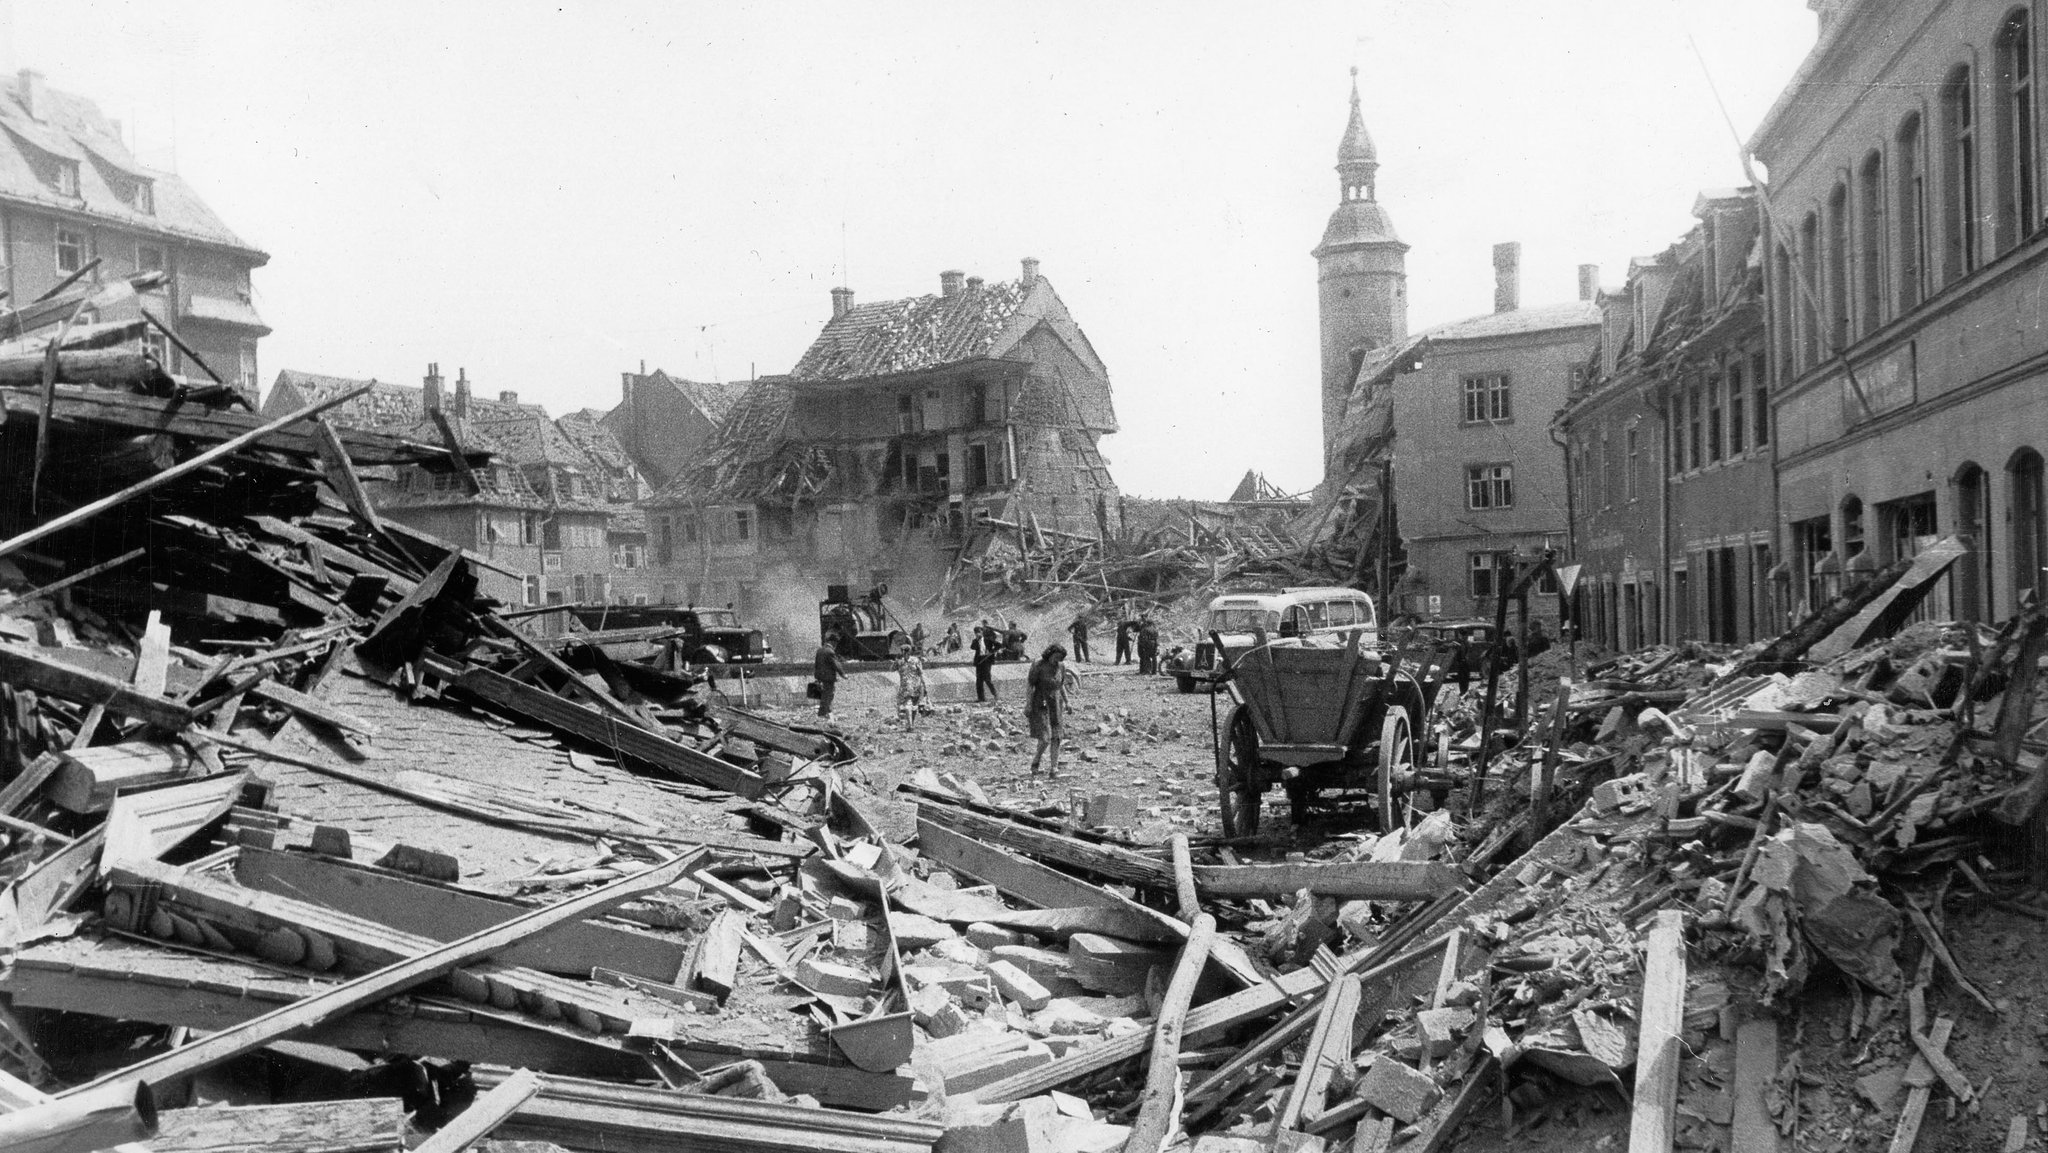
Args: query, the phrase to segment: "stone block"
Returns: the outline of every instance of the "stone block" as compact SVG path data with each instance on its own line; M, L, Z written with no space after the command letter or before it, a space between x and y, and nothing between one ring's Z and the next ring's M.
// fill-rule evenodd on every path
M1041 1096L1026 1099L997 1110L990 1116L978 1110L951 1123L934 1147L935 1153L1059 1153L1062 1147L1058 1138L1060 1115L1050 1098Z
M1054 1058L1051 1050L1041 1042L1025 1040L1021 1048L992 1049L985 1047L973 1050L938 1066L948 1094L967 1093L1010 1076L1050 1062ZM976 1036L972 1033L962 1036Z
M1089 828L1128 828L1136 825L1139 815L1139 806L1133 798L1116 794L1099 794L1088 799L1085 820Z
M1011 962L998 960L991 963L986 971L1000 993L1026 1011L1033 1012L1044 1008L1051 1001L1051 993L1039 982Z
M1376 1108L1404 1123L1412 1123L1434 1105L1441 1095L1441 1091L1432 1078L1398 1060L1383 1054L1373 1064L1358 1087L1357 1095Z
M864 996L873 992L874 981L872 975L864 970L848 964L806 956L797 966L798 980L806 987L816 992L844 996Z
M926 948L945 940L954 938L957 934L950 926L936 920L916 914L894 911L888 913L890 926L897 940L900 949L913 950Z
M1072 962L1066 954L1031 945L998 946L990 951L994 959L1011 963L1043 984L1050 985L1057 981L1071 981L1073 977Z
M1461 1032L1472 1024L1475 1015L1469 1010L1462 1008L1439 1008L1420 1011L1416 1018L1418 1036L1425 1051L1433 1058L1443 1057L1456 1046Z
M969 925L964 933L967 941L973 945L985 949L991 949L999 947L1035 943L1035 938L1022 932L990 924L977 922Z

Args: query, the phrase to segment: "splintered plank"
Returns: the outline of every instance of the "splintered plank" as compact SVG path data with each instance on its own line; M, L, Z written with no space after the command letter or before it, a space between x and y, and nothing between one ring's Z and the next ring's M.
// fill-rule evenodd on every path
M758 774L739 768L672 739L563 698L547 690L531 686L486 669L470 668L455 679L456 687L552 729L569 734L700 783L716 787L750 799L759 796L766 784Z
M120 790L171 782L190 772L196 760L189 751L176 744L139 741L67 751L59 754L61 763L48 789L49 800L72 813L89 814L107 811Z
M70 664L40 649L0 643L0 682L21 689L28 689L85 705L104 704L111 712L170 729L181 729L193 721L192 711L159 695L143 694L125 681Z
M691 951L688 980L681 983L685 988L701 990L723 1001L737 985L737 970L741 952L744 921L730 909L721 911L704 931Z
M1672 1148L1676 1100L1682 1051L1680 1040L1686 979L1686 960L1682 912L1664 909L1657 914L1647 942L1642 1000L1639 1016L1637 1072L1632 1112L1629 1153L1667 1153Z
M1439 862L1389 861L1361 861L1328 863L1221 866L1194 866L1195 883L1207 896L1218 897L1284 896L1306 889L1316 894L1348 899L1385 900L1430 900L1463 887L1459 871L1453 866Z
M195 780L120 792L112 801L106 823L105 845L98 864L103 873L115 863L133 859L156 859L228 812L237 800L248 775L241 773L226 773Z
M476 932L521 916L528 908L514 902L367 865L322 856L244 846L234 862L236 880L247 888L301 900L339 912L377 921L397 930L439 940ZM586 921L571 922L497 954L500 961L566 976L587 976L593 968L605 967L663 983L673 979L684 960L687 947L656 936Z
M1125 1153L1158 1153L1179 1123L1180 1076L1179 1061L1183 1030L1215 930L1214 918L1205 913L1196 915L1158 1009L1146 1084L1139 1101L1139 1111L1124 1147Z
M1102 907L1118 910L1131 919L1154 926L1153 938L1161 927L1178 938L1187 928L1175 919L1097 886L938 825L921 816L918 825L918 847L929 857L985 883L1018 900L1042 909ZM1111 930L1096 930L1124 936L1132 935Z
M158 1132L147 1140L152 1153L227 1153L238 1150L271 1153L373 1153L404 1149L407 1114L401 1098L385 1097L238 1107L222 1106L166 1110L158 1114Z
M373 738L379 735L378 726L316 697L270 681L259 681L250 688L250 694L282 705L296 713L325 723L335 728Z
M522 1068L473 1101L470 1106L425 1141L415 1147L412 1153L460 1153L488 1135L520 1107L538 1093L541 1083L538 1075Z
M595 914L637 896L670 885L698 861L695 854L687 854L661 866L619 880L572 899L534 912L393 964L279 1010L211 1034L189 1044L112 1071L74 1092L137 1079L156 1086L202 1071L310 1027L315 1026L479 962L530 934Z

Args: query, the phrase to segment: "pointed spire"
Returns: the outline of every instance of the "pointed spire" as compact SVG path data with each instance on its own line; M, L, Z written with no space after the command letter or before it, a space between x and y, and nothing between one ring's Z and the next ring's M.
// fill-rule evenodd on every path
M1359 162L1376 163L1376 148L1366 128L1362 115L1357 79L1359 69L1354 65L1351 69L1352 82L1349 120L1339 147L1338 160L1340 165Z

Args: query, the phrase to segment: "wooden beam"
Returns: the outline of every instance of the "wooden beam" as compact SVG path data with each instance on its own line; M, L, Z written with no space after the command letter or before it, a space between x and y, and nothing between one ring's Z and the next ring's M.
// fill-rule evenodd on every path
M225 773L194 780L120 792L112 801L105 824L105 843L98 862L102 875L112 864L131 859L157 859L228 812L238 799L248 778L244 773Z
M168 686L168 669L172 639L170 627L162 621L160 610L151 609L147 617L131 682L136 691L146 696L163 697Z
M236 881L250 889L299 899L335 911L380 922L393 929L445 941L501 924L527 912L530 906L373 866L319 855L244 846L234 864ZM542 935L521 941L497 955L499 961L566 976L587 977L593 968L605 967L663 983L672 980L685 959L686 947L664 938L585 920L566 923Z
M693 853L642 873L621 879L567 901L531 913L381 969L287 1007L215 1033L185 1046L106 1074L80 1090L138 1079L157 1085L188 1076L306 1029L448 974L497 953L530 934L567 922L588 917L637 896L672 884L697 861Z
M366 1098L236 1107L219 1105L160 1112L158 1133L148 1142L152 1153L382 1153L404 1149L407 1115L403 1100L395 1097Z
M1362 984L1355 973L1340 978L1324 1000L1302 1059L1300 1071L1293 1082L1274 1125L1274 1133L1299 1129L1304 1120L1312 1121L1323 1112L1332 1075L1339 1064L1351 1062L1353 1047L1353 1031L1363 995Z
M82 668L48 654L48 650L0 643L0 682L88 705L104 703L109 711L166 728L179 730L194 720L191 710L161 697L140 693L123 680Z
M456 678L454 686L552 729L587 740L602 747L694 781L722 789L750 799L760 796L766 784L758 774L739 768L672 739L567 700L547 690L531 686L486 669L471 668Z
M722 1002L737 986L737 969L741 951L744 923L739 914L727 909L720 911L700 936L692 951L686 979L680 982L685 989L701 990Z
M371 386L366 384L333 397L301 408L233 438L134 484L39 524L0 543L0 556L5 556L41 539L88 520L107 510L168 484L248 447L270 435L368 392Z
M137 433L167 434L198 441L224 441L262 425L262 419L251 414L209 409L197 403L139 395L125 391L60 383L52 410L52 421L126 430ZM366 465L407 464L442 458L440 448L362 430L343 430L341 436L353 461ZM315 459L319 450L316 430L289 428L274 433L266 446L272 450ZM17 390L0 389L0 403L7 417L39 415L37 397ZM473 454L478 461L488 459L488 454Z
M131 741L113 745L94 746L59 753L60 766L48 788L48 800L67 811L81 815L107 812L119 791L175 781L193 771L196 758L183 746L167 742Z
M55 1101L54 1097L0 1069L0 1116ZM140 1144L124 1143L115 1146L108 1153L152 1153L152 1148Z
M1199 900L1192 867L1191 854L1187 835L1181 831L1172 835L1169 842L1178 913L1182 920L1192 922L1200 912Z
M1682 912L1664 909L1657 914L1647 940L1642 999L1638 1015L1638 1054L1628 1153L1671 1153L1675 1132L1675 1110L1682 1052L1680 1037L1683 1021L1686 974L1686 958Z
M1146 886L1169 894L1176 891L1172 867L1167 863L1122 847L1092 842L964 808L936 802L927 795L917 797L919 819L990 845L999 846L1041 860L1069 866L1115 882Z
M796 1103L738 1099L548 1075L542 1079L541 1092L518 1108L498 1132L499 1139L553 1141L579 1148L601 1148L618 1153L669 1153L683 1145L709 1153L929 1153L945 1131L941 1125L893 1114L858 1113L801 1106ZM482 1066L472 1072L479 1087L494 1087L509 1075L504 1069ZM780 1089L797 1091L771 1071Z
M1033 1096L1145 1053L1152 1042L1152 1033L1141 1031L1083 1046L1054 1061L992 1083L974 1091L972 1096L981 1103L1001 1103ZM1189 1010L1182 1037L1184 1042L1266 1016L1322 990L1328 982L1321 971L1310 965ZM1440 937L1364 969L1363 965L1379 951L1364 949L1339 960L1336 975L1357 971L1361 982L1372 982L1389 976L1441 951L1445 939Z
M1213 897L1283 896L1307 889L1313 893L1346 899L1387 900L1430 900L1464 887L1457 867L1439 862L1391 861L1357 861L1332 863L1218 866L1194 866L1194 878L1200 890Z
M1908 1032L1919 1048L1909 1065L1905 1080L1910 1087L1906 1103L1901 1113L1888 1153L1912 1153L1935 1084L1938 1079L1926 1056L1929 1051L1943 1053L1952 1035L1954 1021L1945 1017L1937 1020L1924 1040L1909 1028Z
M460 1153L489 1135L513 1113L539 1092L542 1079L530 1070L520 1069L474 1100L469 1107L430 1137L413 1148L413 1153Z
M132 1080L102 1085L32 1104L0 1114L0 1148L13 1153L85 1153L151 1137L157 1131L154 1095L147 1084Z
M249 694L282 705L294 712L348 732L353 732L373 739L380 734L377 726L316 697L270 681L259 681L248 689Z
M1139 1112L1123 1148L1125 1153L1159 1153L1179 1123L1180 1076L1179 1059L1182 1034L1197 981L1200 977L1215 930L1214 918L1205 913L1196 915L1157 1012L1146 1083L1139 1100Z
M923 854L1025 903L1044 909L1099 907L1116 909L1132 920L1153 926L1154 936L1161 927L1178 938L1186 932L1186 926L1176 920L1102 888L935 824L921 815L918 825L918 845Z
M1732 1089L1732 1126L1729 1153L1780 1153L1780 1136L1769 1108L1770 1091L1778 1070L1778 1023L1773 1017L1744 1020L1737 1028L1735 1061Z

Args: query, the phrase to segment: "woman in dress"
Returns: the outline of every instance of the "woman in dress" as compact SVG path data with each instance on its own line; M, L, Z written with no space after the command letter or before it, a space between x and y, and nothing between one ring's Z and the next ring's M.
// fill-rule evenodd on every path
M915 729L918 715L925 709L928 692L922 657L915 649L901 656L897 664L898 686L897 705L906 729Z

